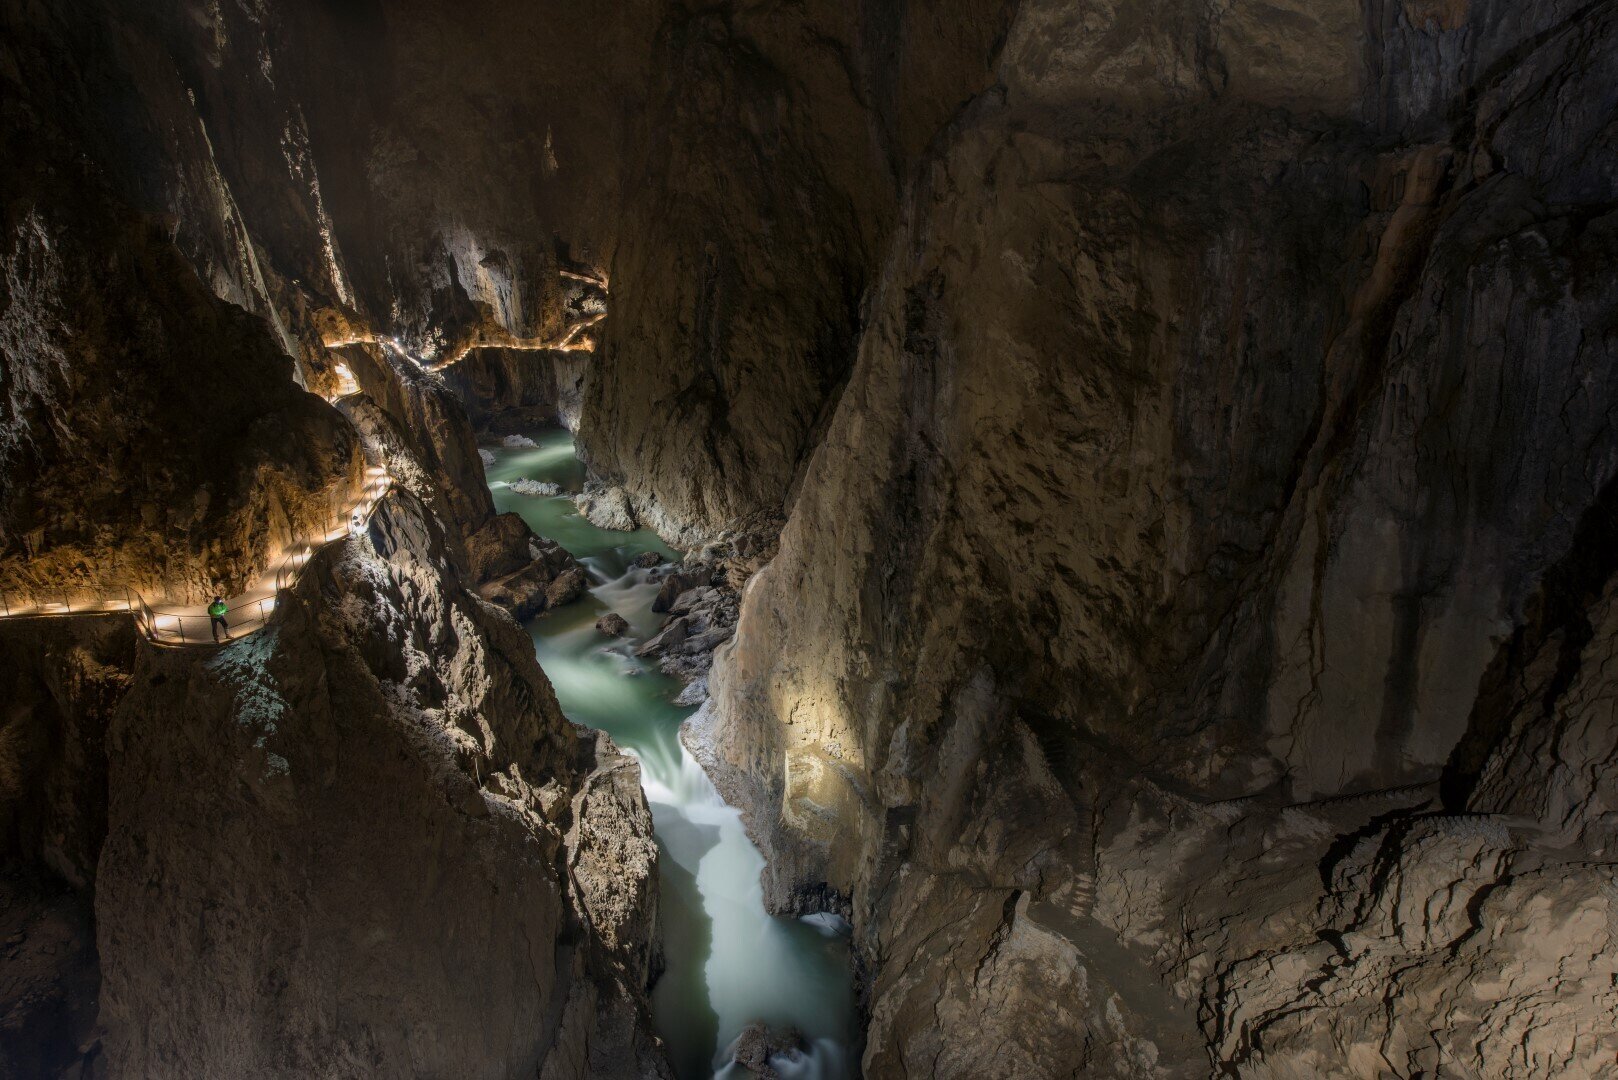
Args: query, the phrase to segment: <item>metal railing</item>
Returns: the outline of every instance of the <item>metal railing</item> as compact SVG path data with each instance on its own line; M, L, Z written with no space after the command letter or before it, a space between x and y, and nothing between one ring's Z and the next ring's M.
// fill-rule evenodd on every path
M44 590L31 590L23 592L0 592L0 617L36 617L40 616L118 613L135 610L136 599L131 589L112 590L53 588Z
M265 626L276 608L277 597L272 595L252 601L240 602L219 619L224 623L223 628L216 628L213 616L178 610L171 607L154 607L141 600L136 611L137 625L144 636L155 643L187 645L204 644L221 644L243 637Z

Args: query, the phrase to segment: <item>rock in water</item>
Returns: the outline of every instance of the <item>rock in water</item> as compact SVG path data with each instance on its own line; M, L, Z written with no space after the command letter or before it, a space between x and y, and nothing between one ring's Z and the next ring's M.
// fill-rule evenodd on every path
M803 1034L793 1028L778 1031L770 1029L763 1022L755 1022L747 1027L730 1046L731 1061L761 1080L779 1080L781 1074L771 1063L771 1057L783 1055L798 1057L807 1049Z
M636 649L636 655L647 656L678 646L686 640L690 627L689 621L684 616L673 620L656 635Z
M623 531L635 530L639 524L627 493L620 487L609 487L593 481L586 484L585 491L575 498L575 502L582 516L599 528Z
M663 560L663 556L657 551L645 551L636 556L632 561L631 565L637 568L648 569L658 566Z
M712 571L703 568L680 572L669 575L664 581L652 605L652 612L657 613L669 612L677 598L683 593L691 589L706 585L712 580Z
M502 441L503 445L509 448L535 448L537 445L532 439L525 436L513 434L505 437Z
M674 704L681 706L698 706L708 699L708 688L706 678L698 677L684 687L674 700Z
M480 448L478 452L481 461L486 468L492 466L496 463L496 457L491 451Z
M629 630L629 624L624 617L615 612L609 612L598 619L595 625L598 630L605 634L615 637L621 636Z
M511 490L523 495L536 497L557 495L561 493L561 488L557 483L541 481L525 478L514 481L510 484Z
M562 572L551 582L546 591L548 606L555 607L576 600L588 590L588 576L583 567L575 566Z

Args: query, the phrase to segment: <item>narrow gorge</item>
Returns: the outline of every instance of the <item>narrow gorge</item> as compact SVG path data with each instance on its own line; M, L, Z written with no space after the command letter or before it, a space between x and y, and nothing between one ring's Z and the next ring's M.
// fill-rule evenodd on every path
M0 1078L1131 1078L1598 1078L1618 1075L1618 689L1607 682L1618 623L1618 0L638 0L598 5L542 0L0 0Z

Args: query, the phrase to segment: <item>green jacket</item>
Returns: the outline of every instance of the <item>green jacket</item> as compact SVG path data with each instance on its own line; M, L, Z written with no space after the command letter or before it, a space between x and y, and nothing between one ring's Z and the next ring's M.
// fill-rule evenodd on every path
M222 617L228 612L228 607L223 601L210 604L207 610L209 615L213 617Z

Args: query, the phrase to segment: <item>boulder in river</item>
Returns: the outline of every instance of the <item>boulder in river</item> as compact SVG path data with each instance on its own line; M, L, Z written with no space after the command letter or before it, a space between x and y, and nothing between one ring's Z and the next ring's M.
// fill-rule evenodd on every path
M652 612L657 613L669 612L677 598L683 593L694 588L707 585L712 579L712 571L704 566L671 574L664 579L661 587L652 605Z
M607 635L615 637L621 636L629 630L629 624L625 618L616 612L609 612L596 620L596 629Z
M658 551L643 551L632 560L631 565L637 568L648 569L655 567L662 563L663 557Z
M581 515L598 528L630 532L639 526L627 493L621 487L604 485L593 481L586 484L584 492L575 497L575 503Z
M551 581L546 591L548 606L555 607L578 599L588 589L588 576L583 567L575 566L564 571Z
M554 496L561 493L560 485L555 483L524 478L511 482L510 488L519 494L530 496Z
M642 656L652 655L679 645L684 642L689 632L690 624L686 618L680 617L671 621L657 634L637 648L636 654Z
M533 440L525 436L513 434L505 437L502 441L503 445L509 448L533 448L538 445Z
M479 449L478 453L481 461L486 468L495 464L497 459L495 455L490 451L486 449Z
M771 1056L788 1055L794 1057L801 1056L806 1049L805 1037L796 1029L772 1030L760 1021L747 1026L731 1045L730 1051L733 1062L762 1080L779 1080L781 1074L770 1062Z

